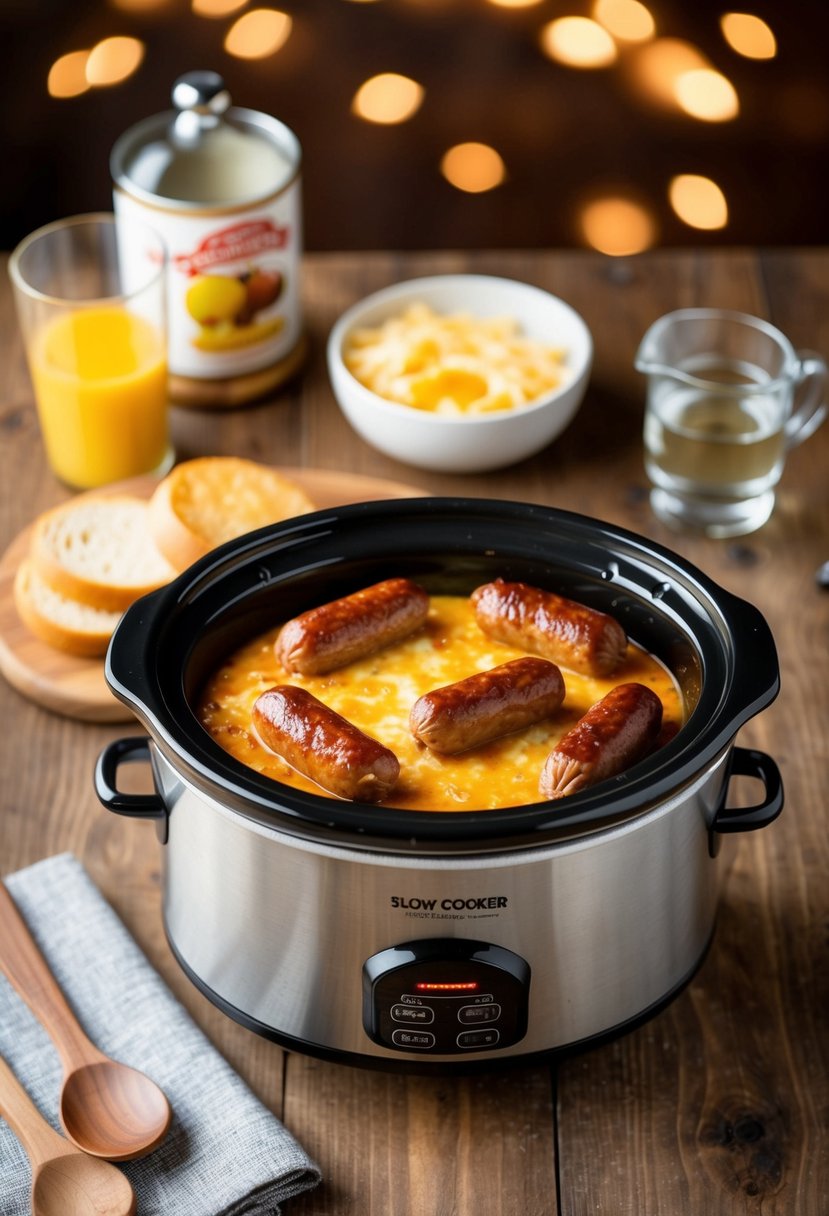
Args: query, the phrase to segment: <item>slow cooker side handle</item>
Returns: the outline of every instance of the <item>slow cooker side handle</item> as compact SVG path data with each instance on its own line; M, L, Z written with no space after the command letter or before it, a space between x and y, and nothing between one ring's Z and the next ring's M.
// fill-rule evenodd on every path
M766 826L775 820L783 809L784 795L781 775L777 764L765 753L759 750L734 747L730 756L728 772L719 806L715 814L709 830L709 850L714 857L718 851L719 844L714 835L756 830ZM759 779L764 784L765 796L762 802L746 808L728 808L726 804L730 779L735 776L747 776Z
M166 805L159 794L135 794L120 792L117 787L117 774L121 763L142 762L150 763L149 736L120 738L107 745L100 754L95 766L94 783L97 796L107 810L126 817L152 819L156 821L159 841L165 845L168 838L168 813Z

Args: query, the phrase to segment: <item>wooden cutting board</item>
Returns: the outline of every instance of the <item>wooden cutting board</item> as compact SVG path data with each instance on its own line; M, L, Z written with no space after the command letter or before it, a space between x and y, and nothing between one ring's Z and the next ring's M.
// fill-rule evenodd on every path
M33 636L20 621L13 600L13 582L18 565L28 552L31 528L27 527L15 539L0 559L0 671L9 683L26 697L49 710L78 720L99 723L115 723L133 720L131 711L113 696L105 682L103 659L78 658L52 648ZM422 496L425 491L406 484L337 471L293 468L279 468L281 472L301 486L321 509L363 501ZM158 482L150 478L136 478L93 493L132 493L148 498Z

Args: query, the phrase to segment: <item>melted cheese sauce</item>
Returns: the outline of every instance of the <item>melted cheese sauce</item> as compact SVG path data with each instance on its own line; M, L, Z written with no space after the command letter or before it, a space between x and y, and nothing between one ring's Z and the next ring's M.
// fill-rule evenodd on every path
M525 652L487 638L479 628L467 597L432 596L426 625L404 642L326 675L306 676L287 672L275 657L274 647L279 625L233 653L208 681L196 714L213 739L235 758L268 777L306 791L326 794L261 743L252 725L252 708L259 695L277 684L299 685L397 754L401 769L399 784L385 804L412 810L451 811L493 809L539 802L538 780L546 755L587 710L618 684L634 681L650 686L662 700L665 726L679 728L684 720L683 700L674 679L659 661L631 642L622 666L609 678L593 678L562 669L566 687L565 701L554 717L460 755L441 757L416 741L408 729L409 708L423 693L523 656Z

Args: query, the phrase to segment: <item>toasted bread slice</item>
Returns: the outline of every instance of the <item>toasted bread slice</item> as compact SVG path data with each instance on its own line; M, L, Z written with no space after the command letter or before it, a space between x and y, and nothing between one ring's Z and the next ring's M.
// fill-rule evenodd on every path
M111 636L122 613L102 611L61 595L40 579L31 561L25 558L17 572L13 587L14 603L24 624L37 638L56 649L81 657L98 657L105 653Z
M218 545L265 525L314 510L316 506L300 487L274 469L252 461L231 457L203 457L178 464L161 482L154 492L149 503L150 527L155 544L168 561L180 571Z
M93 495L75 499L42 515L35 521L30 547L30 557L40 579L60 595L105 612L121 612L142 595L170 581L177 574L154 545L150 532L148 503L142 499L129 495Z

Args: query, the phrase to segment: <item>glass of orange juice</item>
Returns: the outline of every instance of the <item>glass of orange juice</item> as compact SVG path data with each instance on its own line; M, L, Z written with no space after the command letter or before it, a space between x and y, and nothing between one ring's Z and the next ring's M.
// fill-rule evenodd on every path
M164 474L174 462L169 433L165 309L165 249L160 237L141 223L108 214L92 214L58 221L32 233L14 250L9 265L46 454L54 474L70 488L88 489L142 474Z

